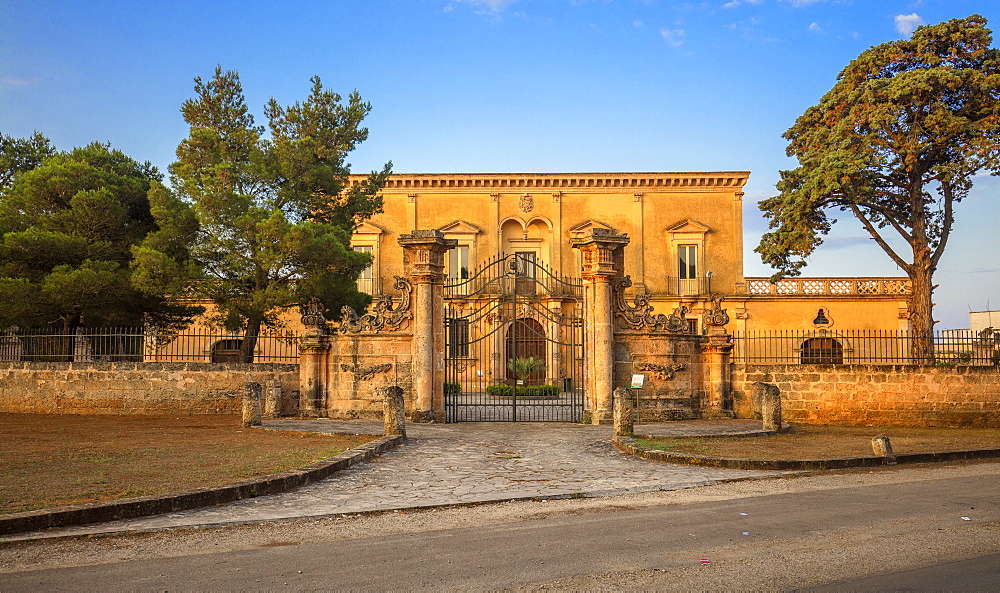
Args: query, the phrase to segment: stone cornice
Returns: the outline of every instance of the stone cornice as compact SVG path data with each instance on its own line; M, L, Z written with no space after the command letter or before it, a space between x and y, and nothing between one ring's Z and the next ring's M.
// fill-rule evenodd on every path
M640 188L649 191L697 191L710 192L727 191L740 192L750 175L750 171L727 171L723 172L660 172L638 173L511 173L489 174L478 173L464 174L392 174L385 187L386 192L406 191L410 192L423 190L464 192L488 190L493 193L500 189L521 192L528 188L565 191L582 190L599 192L630 191ZM350 184L355 185L366 179L367 175L351 175Z

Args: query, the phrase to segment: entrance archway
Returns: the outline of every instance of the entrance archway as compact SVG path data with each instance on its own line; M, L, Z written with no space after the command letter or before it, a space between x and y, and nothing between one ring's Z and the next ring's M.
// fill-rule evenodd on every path
M538 321L528 318L522 318L516 320L508 326L506 332L505 349L507 365L507 380L518 380L511 360L534 358L546 362L546 345L547 337L544 329ZM544 383L545 374L544 368L530 374L525 381L525 385L539 385Z

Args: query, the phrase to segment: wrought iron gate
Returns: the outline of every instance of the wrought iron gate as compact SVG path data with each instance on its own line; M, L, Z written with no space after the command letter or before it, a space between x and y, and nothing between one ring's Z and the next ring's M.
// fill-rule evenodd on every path
M583 285L581 280L557 275L548 267L536 260L533 253L499 254L466 278L452 279L444 288L445 310L445 369L444 402L448 422L479 421L581 421L584 409L583 362L584 358Z

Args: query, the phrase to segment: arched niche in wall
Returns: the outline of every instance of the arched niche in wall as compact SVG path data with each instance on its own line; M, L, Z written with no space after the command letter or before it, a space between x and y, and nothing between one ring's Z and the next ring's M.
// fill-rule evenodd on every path
M549 264L552 260L552 222L545 218L536 216L526 220L516 216L506 218L499 223L500 242L502 252L510 254L514 253L529 254L537 262Z

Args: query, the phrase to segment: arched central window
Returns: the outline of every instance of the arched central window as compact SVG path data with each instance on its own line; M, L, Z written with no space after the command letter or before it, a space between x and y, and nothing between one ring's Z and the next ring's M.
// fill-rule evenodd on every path
M808 339L802 343L800 355L800 364L843 364L843 347L839 341L833 338L824 337L822 338L812 338Z

